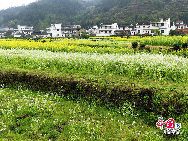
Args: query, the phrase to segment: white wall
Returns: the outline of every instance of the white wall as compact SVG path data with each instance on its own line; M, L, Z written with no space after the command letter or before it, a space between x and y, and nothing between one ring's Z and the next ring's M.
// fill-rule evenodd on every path
M51 24L51 27L49 28L47 28L47 33L51 33L53 38L58 37L62 37L62 33L61 24Z
M106 36L107 37L113 35L115 35L114 31L117 30L119 30L118 25L117 23L114 23L110 25L105 25L101 24L99 28L95 30L96 32L96 36L103 37L101 36Z

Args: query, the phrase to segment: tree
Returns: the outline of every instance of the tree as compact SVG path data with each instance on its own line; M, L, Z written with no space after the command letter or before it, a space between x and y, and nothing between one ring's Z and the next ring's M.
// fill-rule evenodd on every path
M12 32L11 31L7 31L4 35L5 37L12 38L13 36L12 37Z
M11 28L16 28L17 24L17 20L12 20L8 22L8 27Z
M86 32L83 32L81 36L82 39L88 39L89 38L89 34L88 36Z
M154 33L154 35L161 35L160 32L160 30L158 29L154 29L153 28L152 33Z
M174 36L175 35L179 35L179 32L175 30L170 30L170 31L169 35Z

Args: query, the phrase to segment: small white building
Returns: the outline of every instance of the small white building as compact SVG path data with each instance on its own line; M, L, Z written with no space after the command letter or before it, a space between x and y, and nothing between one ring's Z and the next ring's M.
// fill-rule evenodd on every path
M51 27L50 27L46 29L48 34L51 34L51 37L55 38L58 37L63 37L62 34L62 29L61 24L51 24Z
M95 35L99 33L99 29L97 25L95 26L94 26L87 31L87 33L91 36L97 36Z
M98 29L96 27L96 36L100 37L111 36L116 34L114 32L117 30L119 30L118 25L117 23L112 23L114 24L101 24Z
M17 29L14 29L14 35L20 33L20 34L24 34L24 36L31 35L33 32L33 26L29 26L21 25L23 26L19 25L18 24Z
M24 34L22 33L14 33L14 38L23 38L24 36Z
M72 37L81 36L77 34L81 29L81 25L65 25L67 26L63 26L62 29L62 33L63 37Z
M47 33L42 30L34 32L33 31L32 37L35 38L50 38L51 36L51 34L49 33Z
M176 21L175 25L176 29L186 29L187 27L186 23L185 25L183 21Z
M11 36L14 30L13 28L5 27L1 27L0 30L0 38L5 38L6 37L6 33L9 32L11 33Z
M29 26L21 25L23 26L19 25L18 24L17 29L14 29L14 33L13 34L14 38L18 38L22 37L31 36L33 32L33 26Z
M5 32L4 31L0 31L0 38L5 38Z

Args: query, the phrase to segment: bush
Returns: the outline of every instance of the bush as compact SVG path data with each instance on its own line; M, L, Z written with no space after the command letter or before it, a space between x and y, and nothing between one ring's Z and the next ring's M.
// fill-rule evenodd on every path
M132 44L132 48L137 48L138 44L137 42L133 42Z
M144 44L140 44L140 48L145 48L146 45Z
M47 41L45 40L40 41L43 43L44 43Z
M88 36L86 32L83 32L81 36L82 39L88 39L89 38L89 34Z
M169 35L172 36L178 36L179 34L179 32L175 30L170 30L170 31Z
M181 49L179 44L174 44L173 47L174 51L175 49L176 51Z
M183 43L182 46L182 48L186 49L188 47L188 43Z

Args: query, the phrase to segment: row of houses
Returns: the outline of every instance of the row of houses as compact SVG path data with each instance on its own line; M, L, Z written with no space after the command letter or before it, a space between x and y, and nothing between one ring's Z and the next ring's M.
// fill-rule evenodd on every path
M18 25L16 29L5 27L7 28L0 28L0 38L4 38L9 36L16 38L32 37L33 38L48 38L53 37L51 38L60 37L79 37L84 32L86 32L87 31L83 29L82 30L80 25L71 25L63 26L60 24L51 24L51 26L44 31L45 30L35 31L33 26Z
M33 26L23 26L19 25L18 24L17 29L9 28L0 28L0 38L3 38L8 36L12 36L15 38L27 37L40 38L48 38L53 37L51 38L62 37L80 37L84 31L85 32L91 36L103 37L110 36L132 35L153 35L157 34L164 35L169 35L170 31L172 30L176 30L181 33L184 34L188 34L188 26L182 21L177 21L174 23L170 21L170 18L166 19L160 19L159 21L146 23L137 23L136 25L130 24L132 25L118 25L117 23L109 24L105 24L101 23L98 27L97 25L92 27L87 30L83 29L80 25L70 25L62 26L62 24L51 24L51 26L45 30L35 31Z
M160 19L160 21L145 23L137 23L134 27L131 23L131 25L118 25L117 23L109 24L100 24L100 26L94 26L90 29L88 31L89 34L95 36L103 37L104 36L111 36L124 34L129 35L152 35L156 34L165 35L169 35L171 29L172 30L182 31L182 34L188 34L188 26L182 21L176 21L176 23L172 23L170 20L170 18L166 19Z

